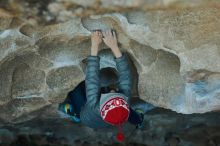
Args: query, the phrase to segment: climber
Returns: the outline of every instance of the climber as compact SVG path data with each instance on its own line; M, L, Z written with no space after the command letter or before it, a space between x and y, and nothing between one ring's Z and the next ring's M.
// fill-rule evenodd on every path
M116 35L115 31L110 30L102 32L98 30L93 32L91 36L91 54L87 58L86 79L82 82L72 91L68 95L66 100L58 107L66 113L71 115L73 121L77 122L81 122L86 125L92 128L106 128L114 126L118 127L119 132L117 135L117 139L121 142L124 138L122 131L122 125L127 121L136 126L136 128L140 128L143 124L144 112L139 109L132 109L130 105L131 90L132 84L132 80L131 71L129 65L128 59L125 53L121 52L118 46ZM99 56L99 46L102 41L111 49L112 55L111 59L105 59L108 57L104 57Z

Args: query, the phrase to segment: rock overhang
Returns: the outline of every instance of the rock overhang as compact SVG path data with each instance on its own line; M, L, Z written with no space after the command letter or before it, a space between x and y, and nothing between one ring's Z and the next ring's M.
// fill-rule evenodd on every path
M120 12L95 15L88 17L75 17L65 22L58 22L43 26L32 20L23 20L10 15L2 17L0 25L1 51L0 59L1 88L0 101L1 105L9 104L12 100L23 97L28 98L41 98L47 103L53 104L62 101L65 97L66 93L76 86L85 76L82 64L89 52L90 46L90 31L94 29L114 29L117 33L120 46L123 51L127 52L136 67L139 79L138 86L139 97L157 106L173 110L180 113L190 114L191 113L201 113L218 110L220 109L220 62L219 58L220 52L219 35L220 37L219 20L220 11L216 7L205 6L194 8L171 9L147 10L143 9ZM101 48L107 48L103 43Z

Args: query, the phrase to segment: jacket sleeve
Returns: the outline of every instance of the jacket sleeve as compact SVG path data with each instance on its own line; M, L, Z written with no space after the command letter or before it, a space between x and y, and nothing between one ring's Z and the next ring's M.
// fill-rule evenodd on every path
M97 101L100 91L100 86L99 69L99 62L100 58L97 56L88 56L87 59L86 77L85 81L86 89L86 94L87 100L86 104L92 107L94 107Z
M116 61L116 63L118 71L119 81L118 85L119 87L119 91L121 92L128 97L129 100L127 101L131 101L130 100L132 85L132 80L131 69L130 69L128 60L127 56L123 53L121 57L115 59Z

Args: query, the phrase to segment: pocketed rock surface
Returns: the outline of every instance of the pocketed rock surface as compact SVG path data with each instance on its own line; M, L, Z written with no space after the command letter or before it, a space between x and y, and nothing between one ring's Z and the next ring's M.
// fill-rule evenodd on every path
M22 0L6 1L2 0L0 3L0 119L6 123L11 123L16 124L16 119L23 118L22 122L35 119L38 117L31 113L41 111L41 109L50 106L54 107L65 99L67 93L85 78L86 57L90 54L90 35L92 30L99 29L103 30L110 29L116 30L120 48L129 55L134 78L132 92L133 98L138 96L142 99L158 107L171 110L178 113L182 113L180 117L191 117L183 114L204 113L214 111L216 115L220 108L220 5L219 1L215 0L210 1L206 0L185 1L181 0L117 0L113 1L103 0L84 0L80 1L72 0L50 0L46 1L40 0L36 1ZM13 136L9 129L5 129L2 133L8 133L12 139ZM102 43L101 49L109 48ZM172 120L173 114L168 114ZM148 143L144 143L148 145L155 145Z

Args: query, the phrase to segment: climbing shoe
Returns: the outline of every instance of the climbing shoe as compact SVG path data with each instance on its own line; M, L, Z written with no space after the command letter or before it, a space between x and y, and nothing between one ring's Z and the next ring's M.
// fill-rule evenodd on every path
M78 115L75 113L72 105L68 103L61 103L60 105L59 103L59 108L58 109L62 112L68 115L69 119L72 120L72 121L77 123L80 122L80 118L79 115Z
M139 116L141 122L140 123L136 125L136 129L143 129L144 125L144 111L139 108L136 108L135 110L136 112Z
M71 105L68 103L61 103L60 102L59 107L58 109L63 112L63 113L68 114L72 113L73 110L72 105Z

